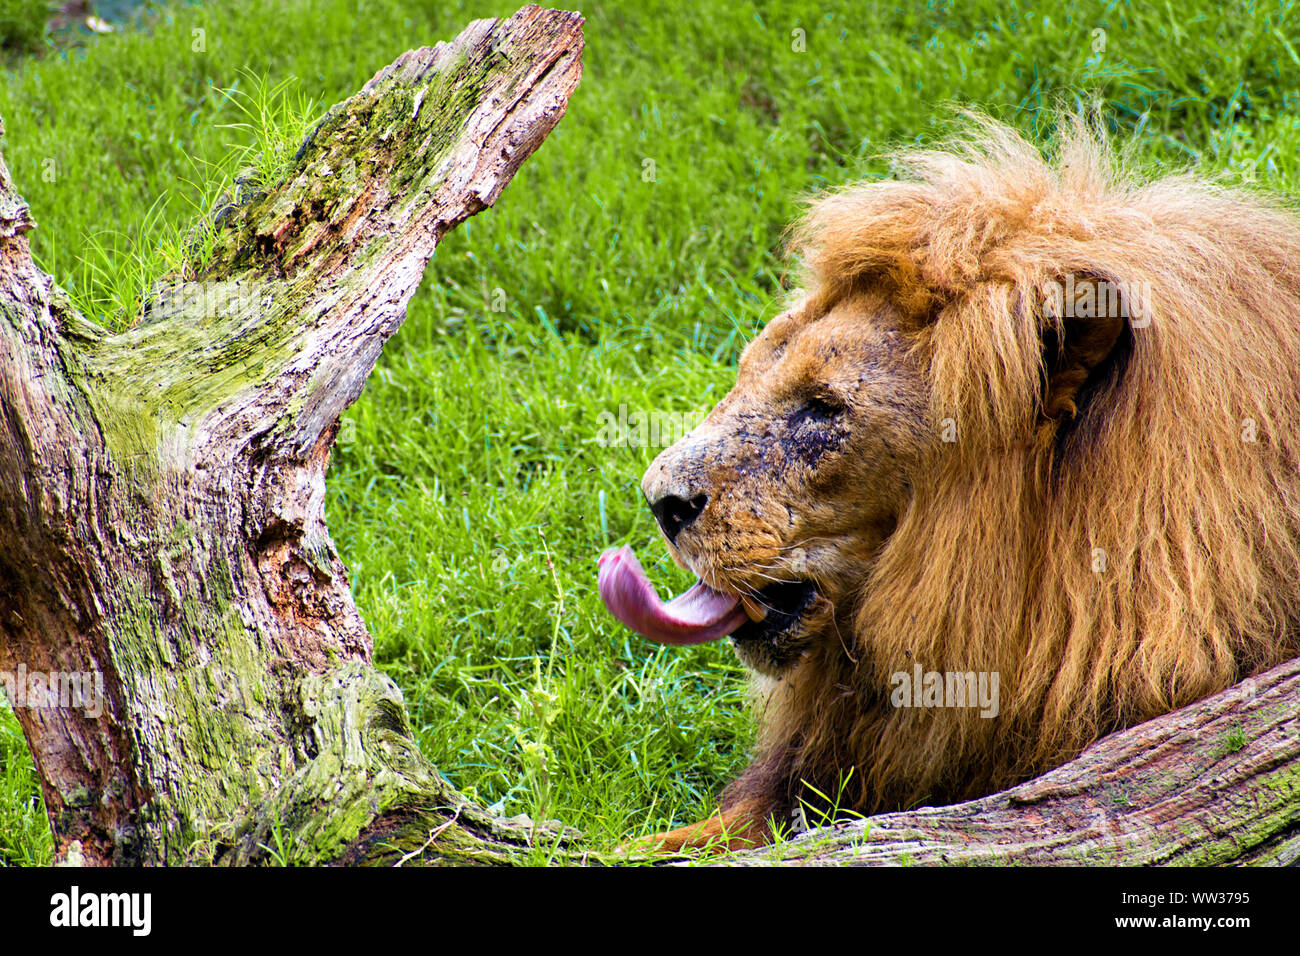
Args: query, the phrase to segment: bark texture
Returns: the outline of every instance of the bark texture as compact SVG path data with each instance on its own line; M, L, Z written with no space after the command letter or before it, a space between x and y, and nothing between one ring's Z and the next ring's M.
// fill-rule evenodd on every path
M581 16L528 6L506 21L477 21L452 43L407 52L324 118L277 182L241 188L217 217L198 271L164 278L136 328L112 335L75 311L65 294L33 264L25 236L34 222L0 161L0 671L103 673L103 714L68 707L15 709L37 762L60 861L93 864L261 863L436 864L584 861L573 832L557 825L495 819L457 794L418 752L398 687L371 666L371 644L323 518L324 476L340 413L357 398L384 342L397 330L434 247L447 230L494 202L512 175L558 122L581 75ZM1103 740L1067 766L1004 793L953 807L919 810L804 834L774 847L709 861L734 865L873 863L1292 863L1300 853L1300 662L1294 661L1211 699Z
M97 718L72 708L17 708L43 784L59 859L102 864L258 861L272 848L301 862L388 858L410 837L419 845L443 824L433 857L501 859L537 836L475 812L450 791L414 747L399 690L370 666L371 644L323 519L324 474L340 414L357 398L383 344L398 328L436 244L454 226L490 204L559 120L581 75L582 18L528 6L506 21L475 21L453 42L406 52L315 126L280 182L246 192L220 211L205 262L192 274L165 278L135 329L111 335L74 311L66 295L33 265L25 234L35 224L3 168L0 175L0 670L103 672L106 702Z

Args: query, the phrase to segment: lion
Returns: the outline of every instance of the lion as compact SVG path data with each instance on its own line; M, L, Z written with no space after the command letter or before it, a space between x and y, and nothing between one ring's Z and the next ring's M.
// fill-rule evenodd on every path
M1101 736L1182 707L1300 653L1300 224L1281 202L1187 173L1147 182L1128 170L1097 125L1074 115L1061 122L1053 161L1006 125L978 116L948 146L896 155L897 178L862 183L819 198L792 232L792 250L802 263L801 288L741 354L735 386L697 428L656 457L641 486L673 558L700 580L677 600L662 604L628 548L601 556L600 592L617 618L658 642L684 643L728 637L753 675L759 731L751 764L724 790L716 817L654 838L660 849L760 845L806 808L864 814L957 802L998 791L1068 761ZM999 698L991 708L950 690L954 673Z

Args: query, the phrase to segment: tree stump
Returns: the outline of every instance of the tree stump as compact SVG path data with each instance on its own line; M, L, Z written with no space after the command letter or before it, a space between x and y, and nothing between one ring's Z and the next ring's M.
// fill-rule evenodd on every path
M71 708L15 708L42 782L59 860L93 864L250 863L287 849L298 863L394 861L417 847L424 858L450 861L523 859L541 833L490 818L453 793L415 748L399 688L371 666L371 644L323 519L324 474L341 413L357 398L386 340L397 330L438 240L457 224L495 202L511 176L557 124L582 73L581 16L529 6L505 21L477 20L452 42L405 53L314 127L281 181L241 197L217 214L211 254L193 275L165 277L137 327L111 335L74 310L66 294L33 265L25 235L34 221L0 168L0 670L45 673L100 672L105 685L102 715Z

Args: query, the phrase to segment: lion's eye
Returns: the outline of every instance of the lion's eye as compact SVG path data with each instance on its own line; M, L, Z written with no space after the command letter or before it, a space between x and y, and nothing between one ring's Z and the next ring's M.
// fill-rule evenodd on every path
M844 405L832 397L826 396L815 396L806 400L795 416L797 423L808 422L830 422L841 416L846 410Z
M842 403L832 398L821 396L809 399L805 404L811 417L828 420L844 414L845 407Z

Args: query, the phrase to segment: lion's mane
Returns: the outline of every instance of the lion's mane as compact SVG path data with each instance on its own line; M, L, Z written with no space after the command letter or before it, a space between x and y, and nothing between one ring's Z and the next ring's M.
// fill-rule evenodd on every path
M822 310L861 287L888 290L929 373L933 419L954 430L916 479L913 500L861 584L853 632L803 663L788 679L763 685L757 758L723 798L782 815L815 788L837 804L870 813L955 800L993 791L1066 761L1102 735L1186 705L1300 652L1300 225L1279 201L1186 173L1144 183L1088 123L1072 118L1049 159L1009 128L982 118L952 147L899 155L900 178L861 184L818 200L795 232L809 308ZM888 701L893 673L936 670L999 673L1001 713L991 720L971 708L899 708ZM1084 319L1057 314L1050 291L1068 278L1112 283L1127 291L1122 311Z

